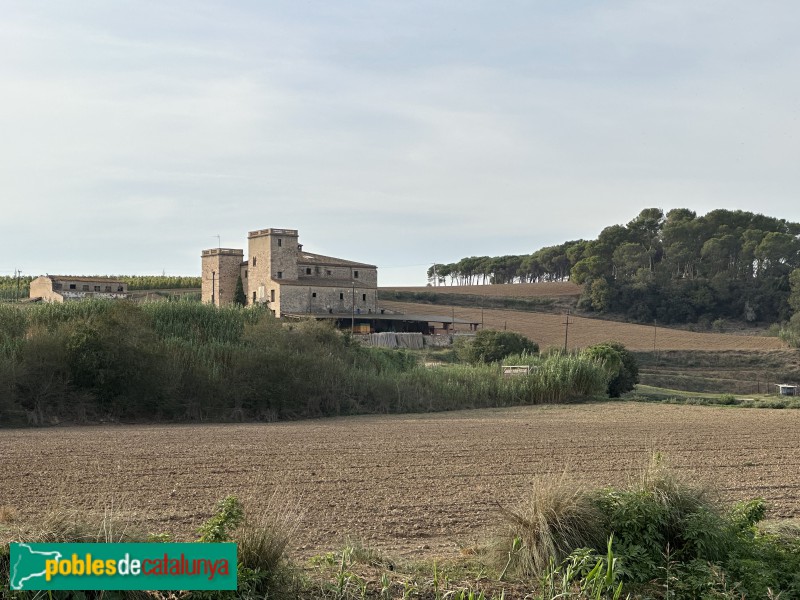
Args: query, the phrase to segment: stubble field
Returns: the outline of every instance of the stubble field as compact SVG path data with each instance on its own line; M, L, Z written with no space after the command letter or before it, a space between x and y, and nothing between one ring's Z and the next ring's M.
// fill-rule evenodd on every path
M238 494L253 510L272 504L304 515L290 551L298 558L340 548L347 535L395 557L454 557L464 548L486 540L499 522L498 503L510 507L523 498L537 475L567 472L568 476L593 486L620 483L654 451L663 452L678 471L717 486L726 501L762 496L772 505L771 517L800 517L800 447L796 442L800 411L787 411L615 403L581 405L527 407L419 415L373 416L269 424L174 426L106 426L0 431L0 507L18 514L18 522L36 523L49 509L76 508L87 514L111 511L119 518L140 522L149 533L169 532L178 539L190 539L195 528L209 515L215 502L228 494Z
M675 350L704 350L708 351L747 350L767 351L785 349L786 345L777 337L692 332L683 330L576 316L571 315L568 336L568 348L575 349L610 340L619 341L632 350L650 351ZM537 342L543 350L551 346L563 347L565 339L565 315L502 309L486 309L439 305L432 306L408 302L381 301L381 307L400 313L413 314L421 313L440 315L447 320L454 314L455 318L484 323L486 329L506 329L518 332ZM496 287L515 287L511 286L491 286Z

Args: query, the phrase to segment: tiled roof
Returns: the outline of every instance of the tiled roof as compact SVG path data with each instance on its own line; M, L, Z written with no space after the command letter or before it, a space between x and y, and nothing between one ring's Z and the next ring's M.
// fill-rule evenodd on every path
M337 266L346 266L366 268L378 268L374 265L356 262L338 258L321 255L303 251L299 253L298 261L298 265L314 265Z
M91 283L89 282L104 283L113 283L124 284L126 283L118 279L106 277L95 277L60 275L47 275L45 276L53 281L67 281L84 282Z

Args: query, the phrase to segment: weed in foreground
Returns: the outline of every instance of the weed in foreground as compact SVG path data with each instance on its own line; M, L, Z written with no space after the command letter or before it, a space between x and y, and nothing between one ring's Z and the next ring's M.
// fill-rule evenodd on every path
M500 507L508 528L506 538L513 542L505 545L500 554L506 565L503 569L503 575L511 568L524 577L540 577L553 563L560 564L575 548L588 547L597 547L602 544L606 536L602 522L602 516L596 504L584 488L563 476L556 479L539 478L535 481L529 497L513 510Z

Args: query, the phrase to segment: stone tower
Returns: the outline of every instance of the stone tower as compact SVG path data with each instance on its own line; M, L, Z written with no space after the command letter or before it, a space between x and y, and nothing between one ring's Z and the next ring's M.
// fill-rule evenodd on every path
M240 269L243 259L243 253L241 249L217 248L202 251L202 266L201 299L203 303L212 303L217 306L227 305L234 301L237 280L240 275Z
M248 253L249 257L247 285L248 304L270 302L272 310L279 309L280 301L280 290L279 281L284 280L296 280L298 276L298 264L299 251L297 230L271 228L248 232Z

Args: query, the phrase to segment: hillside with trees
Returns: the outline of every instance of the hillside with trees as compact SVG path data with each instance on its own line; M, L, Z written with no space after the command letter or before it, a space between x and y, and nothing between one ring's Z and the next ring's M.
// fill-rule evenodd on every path
M437 284L508 284L520 282L570 281L584 285L579 308L600 313L616 313L638 322L683 323L711 323L718 318L770 323L787 321L800 304L800 224L749 212L719 209L700 216L688 209L674 209L665 214L661 209L647 208L625 225L611 225L602 230L597 239L569 241L559 245L542 248L528 255L464 258L455 263L434 265L428 269L429 282Z

